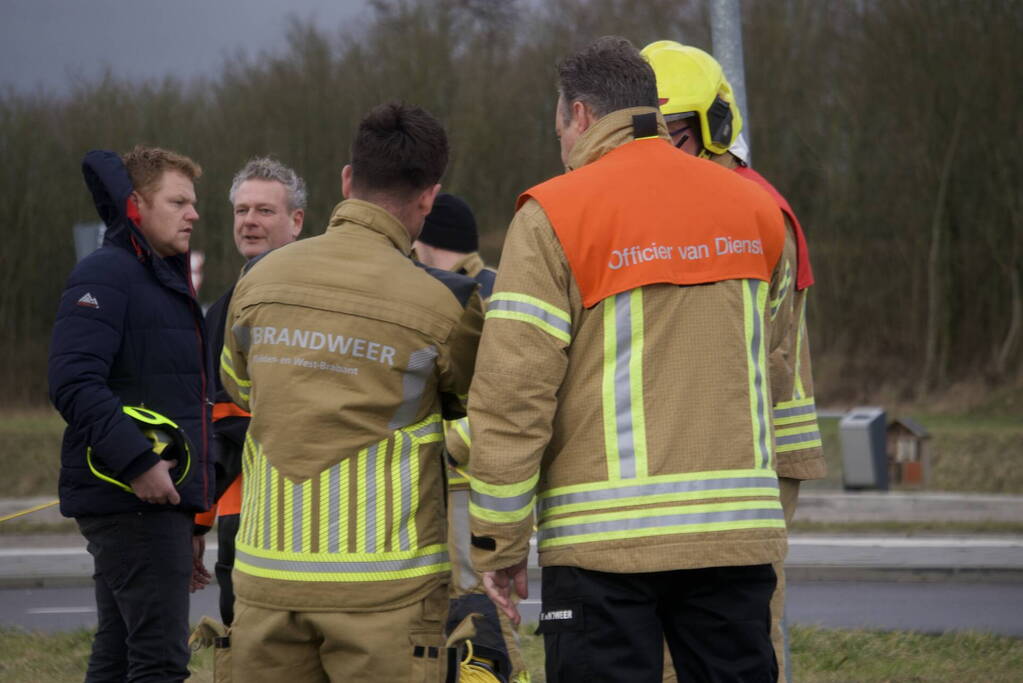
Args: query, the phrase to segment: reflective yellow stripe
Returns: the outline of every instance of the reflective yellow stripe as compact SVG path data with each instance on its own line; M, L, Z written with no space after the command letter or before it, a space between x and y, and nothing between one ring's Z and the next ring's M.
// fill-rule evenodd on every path
M418 576L441 571L449 567L443 544L431 550L417 549L416 515L418 508L419 449L425 444L442 441L440 415L433 415L345 459L301 484L290 482L273 467L256 441L248 435L243 465L247 482L243 488L243 513L238 538L248 556L248 561L235 564L243 571L260 576L302 581L354 581ZM354 506L355 534L349 533L350 483L355 485L361 504ZM314 578L302 572L316 573Z
M311 582L368 582L405 579L451 571L446 545L433 545L409 552L351 553L328 555L317 553L273 552L239 543L237 548L235 565L238 570L247 574L272 579Z
M488 304L486 319L502 319L515 320L531 324L567 344L571 342L571 316L566 312L540 299L522 294L507 292L493 294Z
M331 526L334 522L332 515L330 502L332 494L335 493L331 490L332 472L334 468L330 468L320 473L319 478L319 498L318 502L320 513L319 518L318 541L319 552L322 553L328 552Z
M516 523L528 517L532 510L536 499L535 490L539 477L539 470L530 479L510 485L501 485L489 484L473 477L470 481L470 512L474 517L496 523Z
M766 341L763 318L765 310L768 286L760 280L749 279L739 282L742 288L743 296L749 390L750 409L755 458L754 465L766 469L772 467L772 456L773 450L770 435L771 423L768 414L769 410L766 353Z
M356 544L355 548L357 553L367 553L366 540L366 526L367 506L364 504L366 500L366 470L367 464L366 459L367 449L362 449L355 458L356 468L356 495L361 504L355 506L356 518Z
M799 399L775 404L773 412L773 422L776 428L783 426L807 422L816 422L817 419L814 399L812 398Z
M639 480L623 480L562 487L544 492L538 498L542 522L551 516L577 512L687 500L734 498L778 498L777 478L773 470L750 469L746 470L726 470L654 476Z
M471 436L468 418L462 418L452 422L449 425L468 447L472 445Z
M649 508L560 518L542 523L538 529L538 545L541 550L562 545L661 535L770 528L785 529L785 524L780 502L775 498L770 500L737 501L733 502Z
M643 289L637 288L603 300L604 354L602 381L602 407L606 461L610 479L631 479L647 476L647 454L643 384L643 356L644 342Z
M822 443L818 426L816 422L807 425L778 429L775 434L777 452L790 452L809 448L820 447Z
M791 267L790 263L787 259L784 264L783 277L778 290L778 296L770 301L770 311L771 319L774 320L789 291L789 287L792 281L791 272Z
M242 379L237 376L233 367L233 363L231 355L227 347L225 346L222 351L220 361L221 367L232 380L240 387L251 387L251 381Z
M806 297L803 295L800 305L797 323L798 327L796 344L794 352L795 359L794 364L794 394L796 398L804 398L806 394L801 375L802 347L805 342L806 326L805 314L806 306Z

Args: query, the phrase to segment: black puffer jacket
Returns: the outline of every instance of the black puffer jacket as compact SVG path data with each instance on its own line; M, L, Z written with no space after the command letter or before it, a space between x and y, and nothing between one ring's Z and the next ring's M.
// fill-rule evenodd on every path
M89 446L97 469L124 483L153 467L158 458L134 422L121 412L123 406L143 406L175 421L186 433L193 447L192 472L179 486L181 510L202 511L211 506L214 487L210 445L211 366L202 314L189 279L187 254L161 258L153 252L125 209L133 188L126 169L116 153L93 150L83 160L84 177L107 228L103 247L78 263L67 281L57 314L50 348L49 371L50 398L67 423L62 446L60 481L61 512L66 516L75 517L156 509L129 492L97 477L87 465L86 454Z

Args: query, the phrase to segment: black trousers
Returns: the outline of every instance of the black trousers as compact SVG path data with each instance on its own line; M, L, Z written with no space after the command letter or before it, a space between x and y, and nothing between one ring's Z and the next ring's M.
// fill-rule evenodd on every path
M79 528L88 542L88 550L94 559L94 576L98 621L85 683L177 683L188 678L189 586L192 569L192 515L174 510L156 510L144 513L126 513L77 519Z
M217 520L218 538L218 553L214 571L217 580L219 591L219 606L222 622L229 627L233 621L235 596L233 590L232 574L235 558L235 538L239 529L240 519L240 514L220 515Z
M542 568L542 604L539 630L544 636L548 683L598 682L661 683L663 670L663 641L667 640L679 681L706 683L730 682L755 683L777 681L777 666L770 637L769 603L777 580L771 565L737 566L635 574L614 574L561 566Z

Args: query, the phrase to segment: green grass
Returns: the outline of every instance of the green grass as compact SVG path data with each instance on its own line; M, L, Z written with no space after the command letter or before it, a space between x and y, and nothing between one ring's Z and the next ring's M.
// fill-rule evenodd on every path
M859 630L834 630L795 626L790 632L794 679L800 683L877 682L924 682L975 681L996 682L1023 681L1023 640L1008 637L976 633L929 635L907 632L883 632Z
M91 630L83 629L53 634L36 633L8 627L0 627L0 681L15 683L80 683L86 669L93 634ZM212 650L204 650L193 655L190 668L195 674L188 680L194 683L212 683Z
M1023 392L1006 391L993 396L988 403L974 403L966 409L956 412L926 406L891 409L889 417L911 415L932 433L930 445L932 457L930 490L963 492L1023 494L1023 467L1018 465L1023 446ZM63 422L55 410L40 409L0 415L0 470L9 474L0 479L0 497L55 495ZM821 432L828 473L825 479L805 483L809 489L842 488L841 454L837 419L821 419Z
M0 417L0 470L6 474L0 478L0 497L14 497L44 495L56 496L60 459L60 452L64 423L59 414L52 410L41 410L7 413Z
M794 680L804 683L835 683L984 681L993 683L1023 680L1023 639L977 633L930 635L906 632L886 632L793 627L791 634ZM0 680L15 682L71 683L80 681L86 666L92 634L85 629L50 635L0 627ZM534 627L523 627L523 652L535 683L544 683L542 637L533 635ZM191 664L193 683L212 682L212 650L206 649L194 654Z

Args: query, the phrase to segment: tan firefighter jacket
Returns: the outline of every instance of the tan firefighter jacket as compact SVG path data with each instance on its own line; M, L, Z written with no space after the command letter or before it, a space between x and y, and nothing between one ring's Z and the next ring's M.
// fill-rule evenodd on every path
M785 556L786 538L775 470L772 416L772 382L766 356L797 331L788 318L771 320L768 304L782 293L781 246L786 238L783 221L771 197L753 184L706 161L689 157L688 167L715 178L715 192L687 198L689 202L734 216L734 203L757 207L747 214L778 246L766 279L731 279L690 286L651 284L603 298L588 306L547 212L535 198L520 205L508 232L470 394L473 562L478 571L506 568L525 558L535 519L541 565L567 565L608 572L636 572L776 562ZM579 138L570 156L570 169L598 163L622 145L660 145L655 139L634 139L635 116L653 113L653 109L637 108L607 114ZM681 257L665 243L621 252L609 268L648 259ZM655 199L688 190L676 177L644 178L646 195ZM689 243L681 253L698 260L706 247L691 242L687 215L678 215L676 242ZM657 113L655 137L669 139L662 118ZM627 242L631 229L624 217L620 237ZM578 203L589 204L583 187Z
M469 490L469 482L466 471L471 443L471 433L467 417L445 423L445 444L452 466L449 470L449 490ZM478 252L471 252L451 267L452 272L464 274L477 280L481 284L480 293L482 297L484 309L488 303L495 271L486 266Z
M811 360L806 321L806 303L808 288L800 289L796 287L797 264L796 259L795 227L783 209L783 216L789 236L782 254L782 280L770 303L770 314L775 323L787 329L795 328L797 333L786 335L771 353L769 359L774 403L773 409L778 476L802 480L821 479L826 475L826 469L815 405ZM727 154L713 156L713 161L729 169L735 169L739 164L733 155Z
M297 610L371 610L409 605L446 580L450 571L446 545L441 420L462 415L482 323L482 310L475 282L466 277L418 266L410 259L410 239L404 226L387 211L365 201L349 200L337 205L325 234L272 251L239 280L230 308L221 363L224 385L239 405L253 414L243 458L244 488L236 552L235 591L240 600L274 608Z

